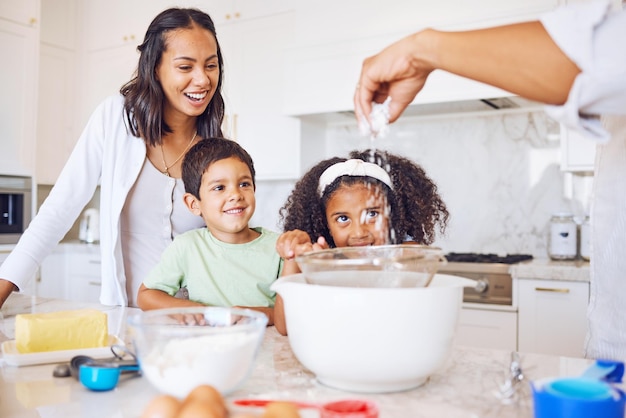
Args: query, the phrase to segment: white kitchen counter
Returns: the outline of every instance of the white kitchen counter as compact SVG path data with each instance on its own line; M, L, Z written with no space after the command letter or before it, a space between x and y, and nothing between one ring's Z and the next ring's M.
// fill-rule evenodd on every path
M228 398L254 397L291 399L317 402L357 397L372 399L379 404L382 418L453 417L457 418L498 417L532 417L532 403L527 382L522 385L523 390L518 402L507 405L497 399L493 393L508 375L510 352L456 347L445 367L422 386L410 391L388 394L355 394L329 388L318 384L313 375L302 367L291 351L287 337L280 336L273 327L269 326L252 375L242 388ZM52 378L53 365L14 367L2 363L0 370L0 416L25 418L34 417L54 418L89 417L139 417L147 404L158 392L142 377L127 378L123 376L115 390L108 392L91 392L72 378ZM107 312L113 330L125 336L125 317L135 309L34 298L14 293L3 308L2 332L11 340L14 335L14 317L16 313L38 312L89 307L96 307ZM526 379L579 375L591 362L585 359L521 353L521 363ZM303 418L313 416L310 411L302 414ZM376 338L376 330L372 330L372 338Z
M546 280L573 281L590 282L590 265L588 261L581 260L565 261L557 261L549 259L534 259L530 261L512 265L509 271L514 279L537 279Z

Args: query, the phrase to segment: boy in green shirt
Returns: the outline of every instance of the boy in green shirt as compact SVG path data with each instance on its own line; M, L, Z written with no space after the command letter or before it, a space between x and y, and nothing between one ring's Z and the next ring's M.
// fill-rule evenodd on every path
M138 292L137 303L142 310L200 305L245 307L265 313L269 317L268 325L274 324L274 306L277 295L268 288L281 275L283 263L275 248L279 234L261 227L251 228L247 225L255 210L255 172L253 162L248 153L236 142L221 138L203 139L188 151L183 162L182 177L185 187L184 203L190 211L204 219L207 227L189 231L176 237L163 254L160 261L144 280ZM174 296L182 287L187 288L189 299L181 299Z

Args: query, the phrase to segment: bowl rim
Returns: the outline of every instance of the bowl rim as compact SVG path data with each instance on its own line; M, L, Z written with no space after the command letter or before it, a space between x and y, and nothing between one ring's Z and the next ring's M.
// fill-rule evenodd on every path
M190 307L183 307L161 308L137 312L128 316L127 321L128 324L135 327L142 327L147 328L168 326L176 324L150 323L145 321L152 318L172 316L178 314L194 314L203 313L207 311L212 311L216 312L220 311L243 316L253 320L254 322L241 325L241 329L251 327L255 328L259 327L264 329L267 325L269 319L265 314L251 309L245 308L210 306L192 306ZM212 329L221 328L219 327L209 327ZM233 330L232 326L226 328Z
M324 254L368 252L403 249L417 249L422 250L422 253L392 257L347 258L343 259L332 258L332 264L341 266L346 265L356 266L363 265L380 265L388 263L394 263L402 261L407 261L424 258L428 256L434 256L438 258L438 262L445 264L446 260L443 249L439 247L420 244L384 244L386 245L355 247L339 247L306 252L294 258L302 270L301 262L315 265L328 264L330 258L323 258Z

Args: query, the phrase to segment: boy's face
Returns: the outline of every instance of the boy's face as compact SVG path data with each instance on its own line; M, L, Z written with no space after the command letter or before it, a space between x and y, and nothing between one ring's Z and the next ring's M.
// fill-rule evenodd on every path
M330 233L337 247L383 245L388 243L389 231L389 220L388 220L386 199L384 194L379 187L365 184L354 184L349 186L342 186L335 191L329 199L326 206L326 218Z
M249 230L248 223L255 210L255 192L251 173L247 165L237 158L231 157L212 163L202 176L198 199L189 193L185 195L185 201L188 207L193 213L202 217L210 231L216 238L224 242L235 243L247 242Z

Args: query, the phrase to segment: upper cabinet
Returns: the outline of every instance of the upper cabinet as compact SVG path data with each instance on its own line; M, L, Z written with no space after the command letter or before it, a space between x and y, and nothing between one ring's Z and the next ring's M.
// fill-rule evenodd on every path
M563 125L560 126L561 160L561 168L563 171L578 172L593 172L596 152L596 141L594 140L585 138L582 134L577 131L567 128Z
M77 12L77 0L44 0L41 5L40 61L39 66L39 93L37 119L36 176L38 184L53 185L72 150L77 138L74 132L76 77L76 50Z
M34 176L35 168L34 152L36 139L37 87L38 83L40 0L1 0L0 5L0 55L4 57L3 73L0 79L0 133L0 168L2 174Z
M348 0L339 2L324 0L314 2L299 0L296 7L296 31L294 48L288 53L288 88L284 106L287 114L298 115L353 110L352 98L363 60L403 37L425 27L433 27L452 30L469 29L531 19L546 11L556 8L562 0L513 0L509 1L483 0L479 3L454 0L435 2L424 0L392 0L385 2L383 7L379 1ZM415 99L415 104L511 96L511 93L441 71L436 71L431 75L425 88Z
M280 13L272 16L240 22L219 28L218 35L224 58L226 117L225 135L239 142L250 154L254 161L258 180L296 179L300 174L300 120L284 115L282 107L285 92L284 53L292 38L294 27L293 13Z

